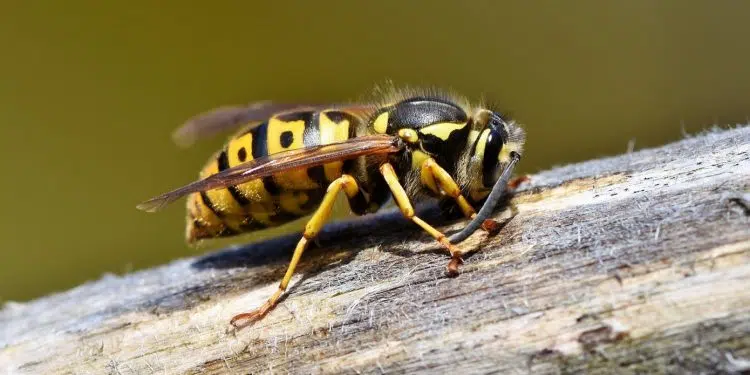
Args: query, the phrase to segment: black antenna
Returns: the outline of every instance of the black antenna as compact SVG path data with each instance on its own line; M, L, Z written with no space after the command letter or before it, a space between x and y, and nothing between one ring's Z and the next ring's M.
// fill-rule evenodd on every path
M454 245L463 241L475 232L492 213L500 199L505 195L507 186L515 166L522 156L514 151L510 153L511 160L504 170L502 174L493 187L491 192L478 213L465 228L449 237L449 241Z

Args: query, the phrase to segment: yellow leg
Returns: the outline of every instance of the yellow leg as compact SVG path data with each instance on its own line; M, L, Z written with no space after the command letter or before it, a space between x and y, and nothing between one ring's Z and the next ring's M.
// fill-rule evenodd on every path
M303 235L296 247L291 261L283 278L276 292L259 308L249 312L236 315L231 319L230 323L235 326L244 326L260 319L266 315L277 303L279 299L287 287L294 273L296 267L309 241L317 236L323 226L330 216L332 208L338 193L343 189L348 198L354 198L359 192L359 188L357 182L349 175L343 175L332 182L329 186L322 202L306 225ZM238 325L237 321L247 321L242 325Z
M454 199L465 216L470 219L476 216L476 212L461 193L460 188L450 174L446 171L433 159L429 158L422 164L422 168L426 169L428 173L432 176L434 180L446 194Z
M462 253L457 247L451 244L445 235L415 215L414 209L404 189L398 180L398 177L392 165L387 163L380 166L380 171L389 187L398 206L404 216L412 221L432 236L450 252L452 259L448 266L448 272L453 275L457 274L458 265L462 263L461 257Z
M427 183L428 187L434 190L439 186L446 194L454 199L466 218L472 219L476 216L476 212L461 193L460 188L450 174L446 171L433 159L429 157L422 165L423 171L422 176L422 180ZM488 219L483 222L481 228L487 232L493 234L498 232L500 227L499 223L492 219ZM509 189L516 189L520 183L530 180L527 176L514 178L508 185Z

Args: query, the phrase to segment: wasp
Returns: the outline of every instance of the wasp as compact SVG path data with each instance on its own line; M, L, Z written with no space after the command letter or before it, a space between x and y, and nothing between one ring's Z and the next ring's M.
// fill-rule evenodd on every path
M230 323L236 327L240 321L251 323L262 318L275 306L286 289L305 249L316 237L330 216L335 199L343 192L353 213L359 215L375 212L392 197L402 214L425 231L450 253L451 259L447 266L449 274L456 274L464 254L456 245L485 224L495 206L504 194L514 166L520 159L525 138L523 128L497 111L480 106L474 106L458 95L422 94L411 91L394 91L375 104L310 105L261 102L243 106L226 106L205 112L190 119L173 134L177 142L186 145L204 137L232 129L239 129L202 169L199 180L146 201L137 206L141 210L153 212L182 197L187 196L186 240L189 244L202 239L230 236L279 225L311 214L283 278L274 294L260 308L234 316ZM412 201L435 198L457 206L465 217L471 220L463 230L449 237L416 215ZM480 211L475 210L483 200Z

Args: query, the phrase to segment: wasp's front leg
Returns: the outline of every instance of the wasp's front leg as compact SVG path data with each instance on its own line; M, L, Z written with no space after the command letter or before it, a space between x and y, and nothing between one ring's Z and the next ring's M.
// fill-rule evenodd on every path
M438 164L433 158L429 158L422 164L421 175L422 183L438 195L443 192L454 200L466 218L473 219L476 215L475 209L470 205L468 201L462 194L458 185L449 173ZM494 233L499 230L500 224L492 219L488 219L483 222L481 228L489 233Z
M395 201L404 216L419 226L433 237L450 252L452 259L447 268L449 275L458 275L458 266L463 262L461 258L463 253L456 246L452 244L444 234L426 222L422 219L415 215L415 211L392 165L387 163L380 166L380 170L393 195Z

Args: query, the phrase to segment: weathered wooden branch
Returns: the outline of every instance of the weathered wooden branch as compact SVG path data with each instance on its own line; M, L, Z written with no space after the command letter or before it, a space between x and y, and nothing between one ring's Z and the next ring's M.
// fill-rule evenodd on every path
M479 250L467 259L458 278L445 277L446 255L430 238L392 213L332 227L324 237L321 248L308 252L286 300L260 323L237 332L227 329L231 315L260 305L275 289L298 236L288 236L207 256L180 260L165 266L120 277L112 276L28 303L7 303L0 312L0 368L10 373L48 374L249 373L343 373L468 372L550 373L611 372L739 373L750 369L750 126L727 130L716 130L659 148L567 166L536 174L510 201L511 209L496 214L508 222L494 238L478 232L461 245ZM450 233L460 229L461 220L442 227Z

